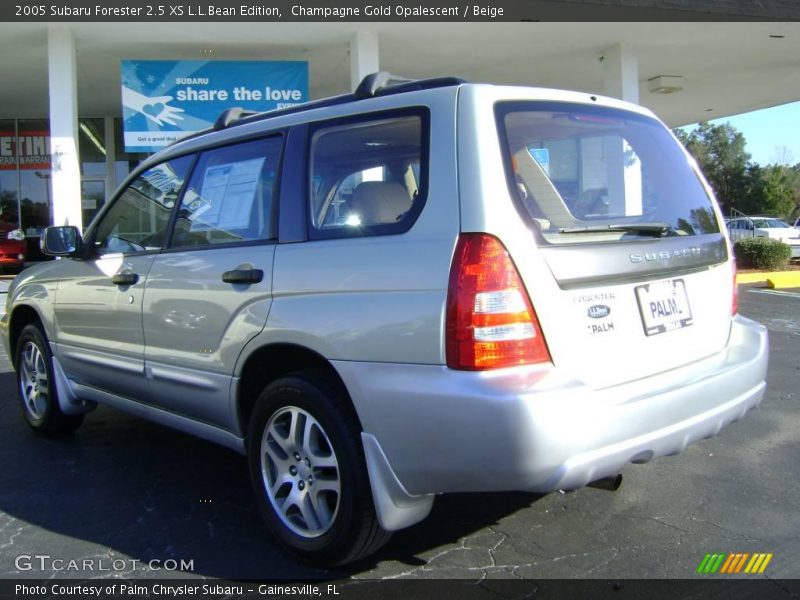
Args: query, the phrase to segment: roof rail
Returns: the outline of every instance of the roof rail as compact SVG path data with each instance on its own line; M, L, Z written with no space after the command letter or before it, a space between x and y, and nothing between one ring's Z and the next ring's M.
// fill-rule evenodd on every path
M459 85L469 82L459 77L446 77L416 80L396 76L384 71L381 71L365 76L353 94L355 99L364 99L380 95L399 93Z
M385 71L380 71L368 75L363 78L353 95L357 99L362 99L372 97L379 91L393 85L409 83L410 79L395 76Z
M255 111L246 110L240 107L233 107L225 110L221 113L213 125L212 130L216 131L227 128L232 124L243 118L259 114Z
M359 85L354 93L330 97L304 103L289 107L263 112L245 110L239 107L229 108L222 112L215 122L212 128L190 134L179 139L171 145L201 136L212 131L217 131L248 123L258 122L281 116L329 106L381 96L435 88L461 85L469 81L455 77L445 77L429 79L415 80L399 77L386 72L377 72L366 76Z

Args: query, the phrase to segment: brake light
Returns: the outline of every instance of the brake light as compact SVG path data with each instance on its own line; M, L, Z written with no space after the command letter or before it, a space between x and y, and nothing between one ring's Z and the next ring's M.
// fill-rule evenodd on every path
M738 295L737 272L737 268L735 262L733 264L733 285L732 304L732 308L731 312L732 316L738 314Z
M551 358L537 318L518 272L505 248L498 239L487 234L461 234L457 244L450 274L447 304L446 329L446 355L448 368L464 370L486 370L528 364L549 362Z

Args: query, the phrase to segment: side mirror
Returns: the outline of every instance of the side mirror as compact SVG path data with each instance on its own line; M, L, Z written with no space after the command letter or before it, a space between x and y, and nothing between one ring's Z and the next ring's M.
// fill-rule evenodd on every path
M77 253L80 249L82 245L81 235L78 229L73 226L54 226L46 228L41 237L40 244L42 252L51 256L71 256Z

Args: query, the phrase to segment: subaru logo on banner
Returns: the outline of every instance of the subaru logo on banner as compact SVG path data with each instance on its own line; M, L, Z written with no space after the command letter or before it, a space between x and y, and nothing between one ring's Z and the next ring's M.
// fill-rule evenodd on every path
M295 105L308 101L308 63L304 61L153 61L123 60L121 66L124 142L126 152L154 152L191 133L210 128L225 109L235 107L256 111L266 111Z

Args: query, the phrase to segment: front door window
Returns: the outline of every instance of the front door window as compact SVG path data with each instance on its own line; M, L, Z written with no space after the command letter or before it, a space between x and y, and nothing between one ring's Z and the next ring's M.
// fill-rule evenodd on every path
M193 157L185 156L159 164L142 173L122 191L110 209L103 216L91 235L96 253L100 255L118 253L128 254L160 250L164 244L172 211L178 199L184 180L193 161Z

